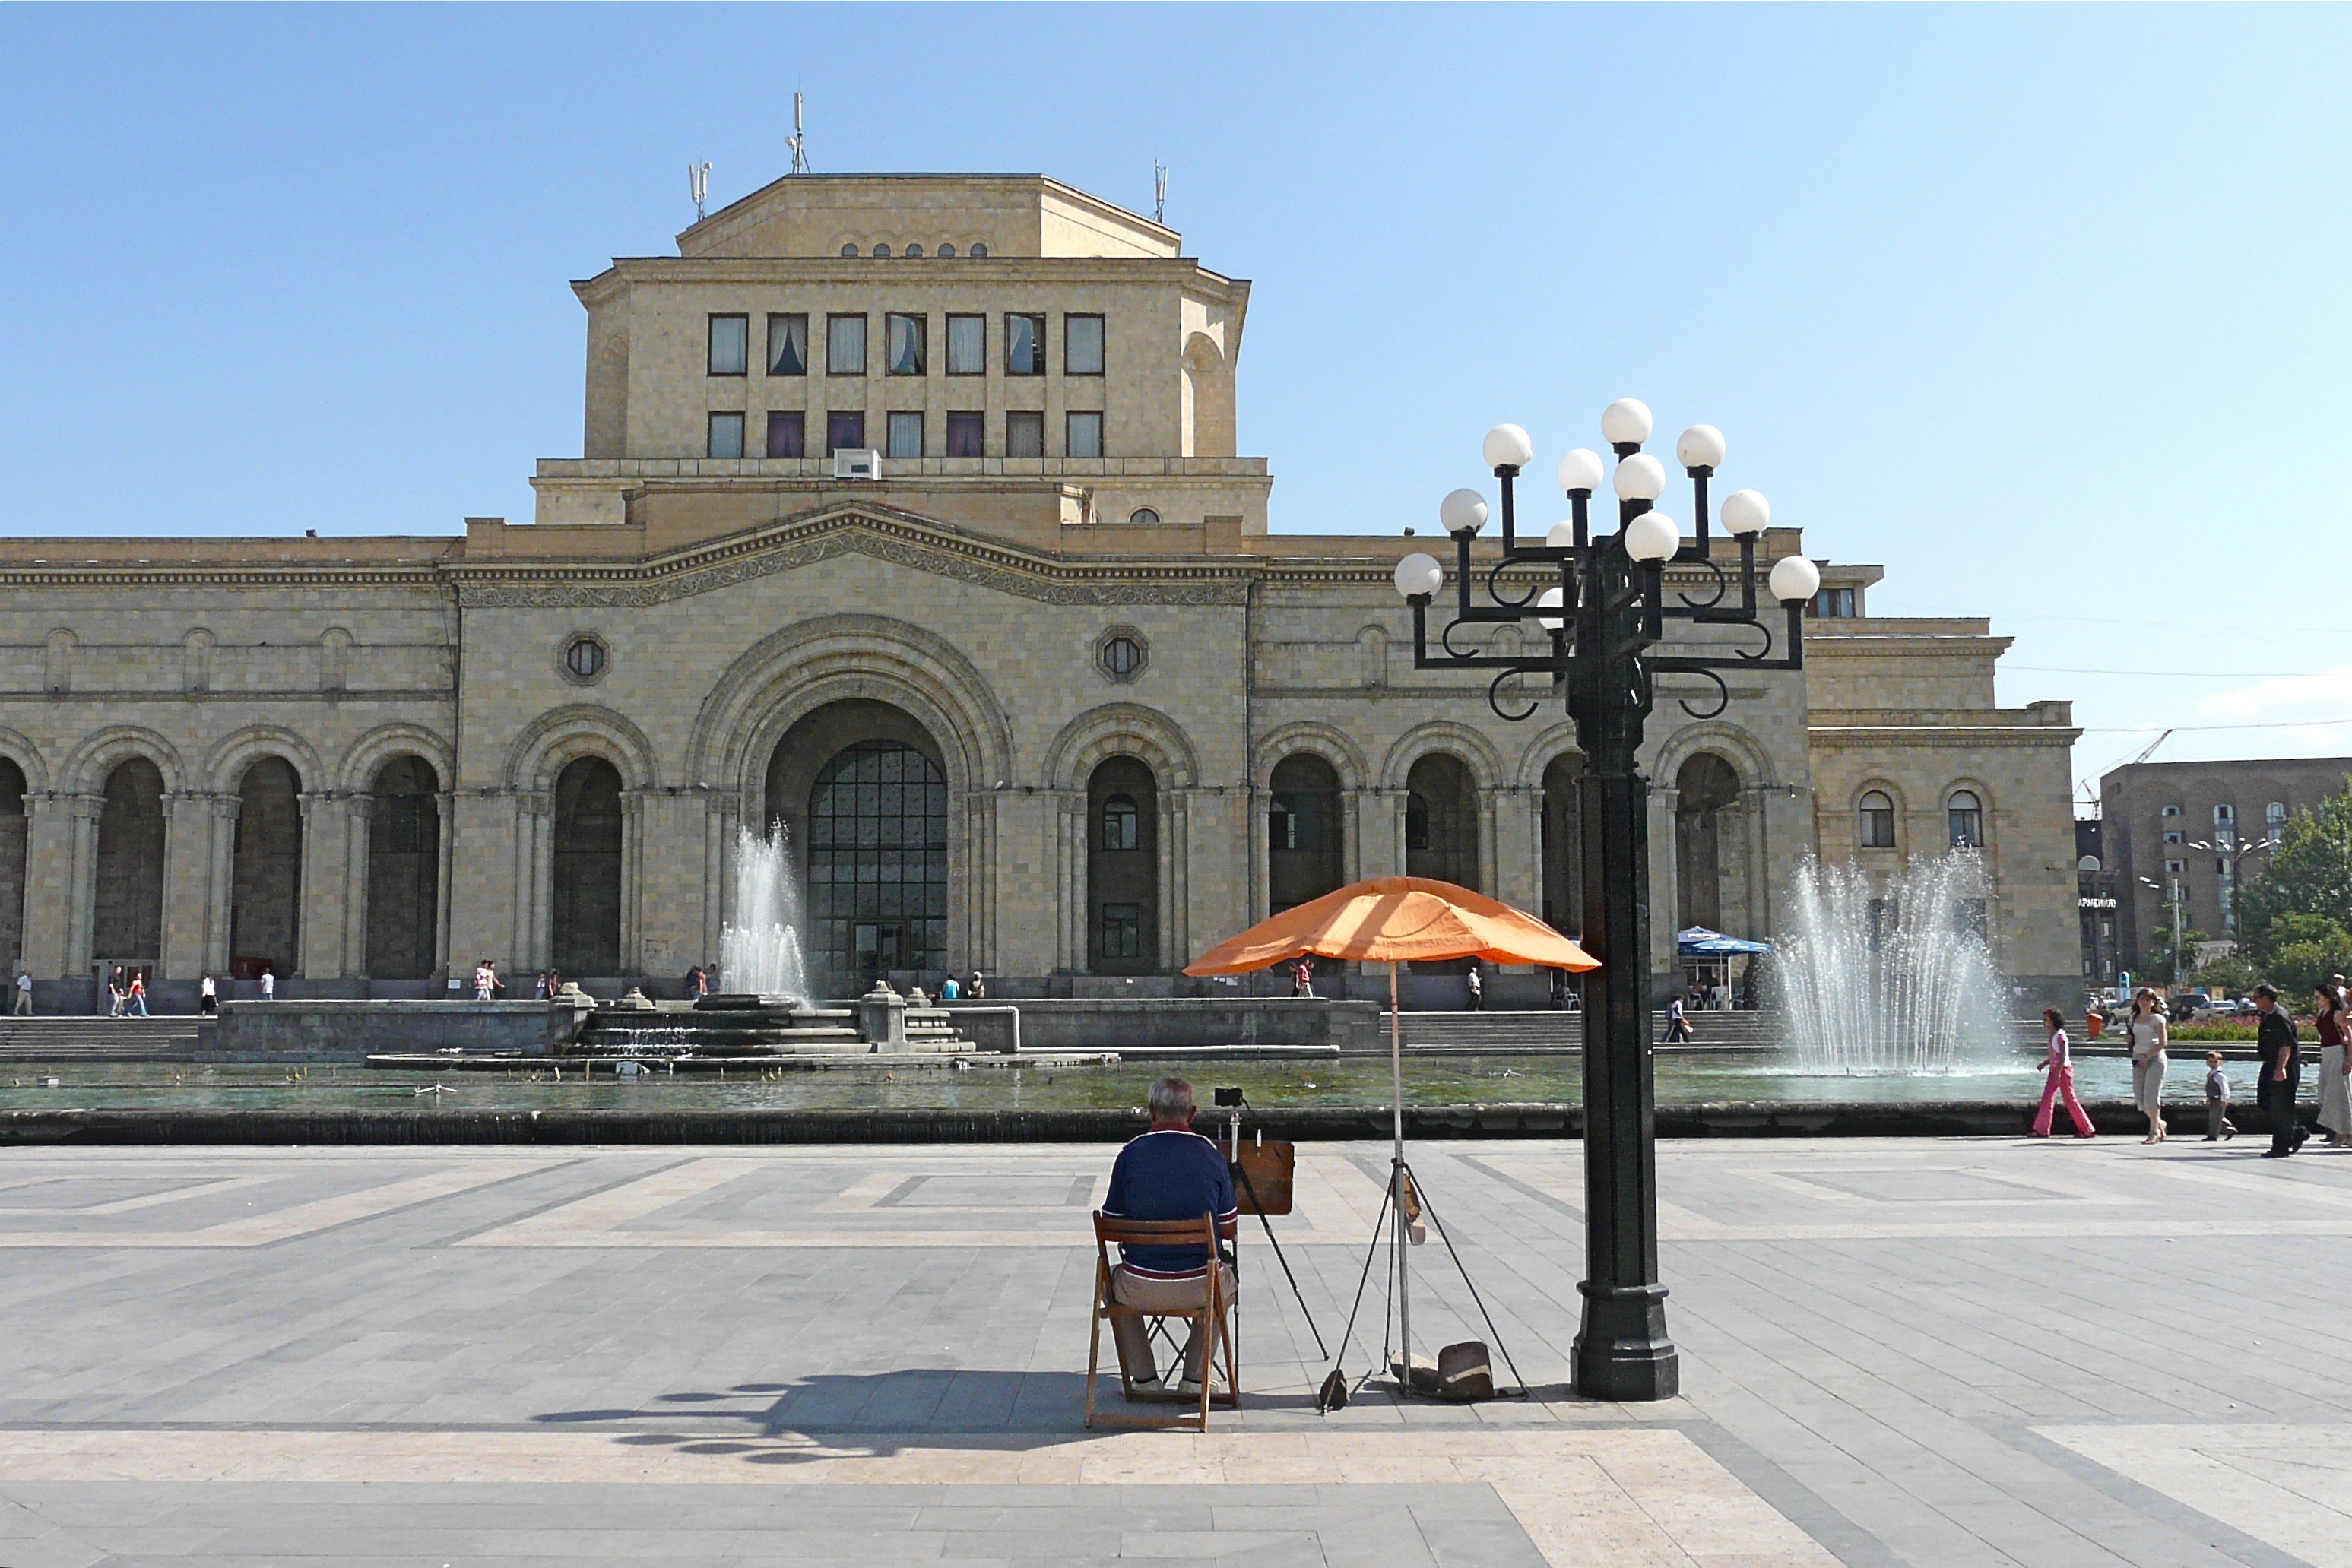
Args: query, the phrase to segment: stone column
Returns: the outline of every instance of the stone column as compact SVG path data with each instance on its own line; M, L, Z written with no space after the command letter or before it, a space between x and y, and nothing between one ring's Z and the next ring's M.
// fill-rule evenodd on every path
M1162 923L1167 931L1171 955L1168 967L1180 970L1192 956L1190 913L1191 860L1190 836L1192 791L1183 791L1171 794L1168 816L1170 879L1167 903L1163 907Z
M168 980L194 979L204 967L212 900L223 879L215 873L210 820L212 797L208 794L167 791L161 800L165 823L163 863L163 916L157 978Z
M205 903L206 924L204 967L226 985L231 953L231 907L235 841L242 803L236 795L215 795L209 798L206 828L210 852L210 879Z
M541 792L527 797L530 838L530 878L526 907L529 925L529 944L520 972L533 972L552 967L552 898L554 810L551 794Z
M623 826L619 948L619 965L623 975L638 976L645 972L643 904L646 800L644 790L625 789L622 793Z
M1518 809L1525 792L1512 786L1486 792L1490 798L1486 813L1494 869L1484 892L1519 909L1539 913L1541 901L1537 814ZM1539 813L1540 792L1536 796Z
M70 814L69 867L67 897L68 912L61 977L88 978L93 956L96 862L99 821L104 807L103 794L78 794L63 797Z
M1364 870L1364 789L1341 789L1339 793L1339 820L1340 823L1340 850L1339 853L1339 876L1341 882L1360 882L1370 873Z
M1088 969L1089 945L1088 874L1087 795L1064 791L1055 794L1054 806L1055 828L1055 862L1058 869L1057 967L1076 974Z
M68 967L77 899L77 814L71 794L28 791L25 800L28 815L26 867L21 961L37 978L61 978L76 973Z
M341 924L340 975L357 977L367 975L368 914L371 835L374 800L371 794L354 793L343 797L342 890L339 902Z
M454 843L456 836L456 794L447 792L436 794L436 922L435 949L440 977L445 982L457 974L457 963L453 955L454 883Z
M1648 798L1649 857L1652 917L1650 923L1651 966L1654 975L1678 971L1676 936L1680 925L1678 843L1676 831L1677 790L1653 787ZM1588 820L1587 831L1595 826Z
M336 831L342 805L331 791L304 791L297 798L300 815L300 841L297 895L297 975L304 979L341 977L344 945L342 925L343 847Z
M1155 791L1158 816L1155 825L1155 934L1154 967L1164 972L1181 967L1183 960L1176 956L1181 951L1174 939L1177 845L1174 837L1175 804L1172 793L1164 787Z

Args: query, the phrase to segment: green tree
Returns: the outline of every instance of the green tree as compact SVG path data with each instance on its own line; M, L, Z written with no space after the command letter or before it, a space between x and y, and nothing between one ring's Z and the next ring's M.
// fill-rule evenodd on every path
M2310 927L2287 927L2279 924L2287 916L2317 916L2331 924L2339 935L2352 928L2352 781L2346 789L2286 824L2280 846L2262 857L2250 857L2243 863L2252 873L2240 887L2233 901L2242 939L2257 969L2268 970L2276 983L2284 947L2326 940Z
M2263 972L2286 1000L2300 1009L2317 984L2336 974L2352 975L2352 932L2337 922L2319 915L2292 914L2275 916L2264 928L2266 939Z

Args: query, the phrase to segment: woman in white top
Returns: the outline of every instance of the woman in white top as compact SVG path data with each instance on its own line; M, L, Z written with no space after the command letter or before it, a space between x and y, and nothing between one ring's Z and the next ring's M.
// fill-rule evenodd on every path
M2094 1138L2096 1131L2075 1093L2070 1042L2058 1012L2053 1009L2045 1010L2043 1018L2050 1033L2046 1068L2045 1088L2032 1129L2032 1137L2048 1137L2051 1133L2054 1103L2062 1094L2079 1138Z
M2162 1002L2153 989L2143 988L2135 994L2128 1030L2135 1101L2139 1111L2148 1118L2149 1133L2143 1142L2152 1144L2164 1142L2168 1134L2161 1113L2161 1094L2168 1064L2168 1022Z

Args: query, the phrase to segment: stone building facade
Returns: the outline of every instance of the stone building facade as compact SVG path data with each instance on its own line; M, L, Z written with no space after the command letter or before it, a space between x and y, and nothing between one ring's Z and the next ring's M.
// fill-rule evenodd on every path
M2259 872L2265 852L2253 846L2280 836L2289 821L2343 791L2352 775L2352 758L2126 763L2101 779L2101 823L2108 879L2122 918L2121 967L2137 970L2170 938L2172 900L2180 902L2181 929L2234 942L2238 934L2232 902L2238 880Z
M490 956L509 971L667 981L718 955L738 828L785 822L805 868L812 957L831 991L875 974L1160 977L1247 921L1356 877L1399 871L1444 876L1574 923L1574 732L1556 708L1507 723L1479 682L1413 667L1409 618L1389 579L1410 538L1267 532L1267 464L1235 452L1234 377L1250 288L1184 256L1176 233L1040 176L793 176L686 230L677 256L625 259L574 287L588 313L583 456L540 462L534 521L468 518L462 537L265 539L10 539L0 552L0 941L61 1001L110 960L156 965L165 998L186 996L201 970L276 971L287 994L422 995ZM1960 821L1992 869L1991 933L2008 970L2039 987L2075 972L2065 703L1996 708L1991 672L2005 644L1979 621L1890 620L1862 613L1879 569L1827 563L1805 669L1735 680L1719 716L1711 686L1666 681L1650 732L1657 973L1672 974L1677 925L1771 936L1790 870L1811 849L1885 868L1947 848ZM1768 557L1801 549L1796 530L1772 529Z

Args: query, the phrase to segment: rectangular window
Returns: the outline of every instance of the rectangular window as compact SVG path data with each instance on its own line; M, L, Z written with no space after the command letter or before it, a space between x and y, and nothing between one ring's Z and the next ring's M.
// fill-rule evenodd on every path
M829 413L826 417L826 455L839 451L866 448L865 415L862 411Z
M1107 958L1132 958L1139 956L1139 906L1132 904L1105 904L1101 908L1101 956Z
M1011 412L1006 414L1005 455L1009 457L1042 457L1044 454L1044 414L1037 412Z
M1883 807L1865 805L1861 811L1861 848L1891 849L1895 848L1895 814L1891 805Z
M887 455L896 458L920 458L923 455L923 414L919 412L892 412L887 416Z
M744 315L727 315L712 314L708 319L708 373L716 376L741 376L747 373L748 317Z
M1072 412L1066 414L1066 453L1069 457L1097 458L1103 457L1103 415L1098 412Z
M773 458L798 458L805 456L805 416L802 411L770 411L767 415L765 449L767 456Z
M886 316L887 350L886 373L892 376L920 376L927 373L927 317L916 314L890 313Z
M1005 375L1019 377L1042 376L1045 372L1045 317L1042 315L1008 313L1005 319Z
M2186 862L2184 859L2169 859L2165 862L2167 875L2174 877L2185 875Z
M713 412L708 415L707 455L716 458L740 458L744 454L744 414L740 412Z
M1104 318L1099 315L1065 315L1065 374L1076 376L1100 376L1104 374Z
M984 413L947 413L946 439L946 456L981 458L985 452Z
M2184 832L2178 831L2170 831L2163 833L2163 841L2168 844L2181 844L2186 841Z
M982 315L950 315L946 318L947 343L947 374L950 376L977 376L985 374L985 319Z
M862 314L828 316L828 374L839 376L861 376L866 374L866 318Z
M770 314L767 319L768 340L768 374L772 376L806 376L808 370L808 316L804 313Z
M1821 589L1811 605L1812 614L1817 618L1853 618L1856 616L1855 591L1850 587Z
M1958 900L1955 911L1956 922L1959 928L1980 939L1990 937L1988 900L1980 898Z

